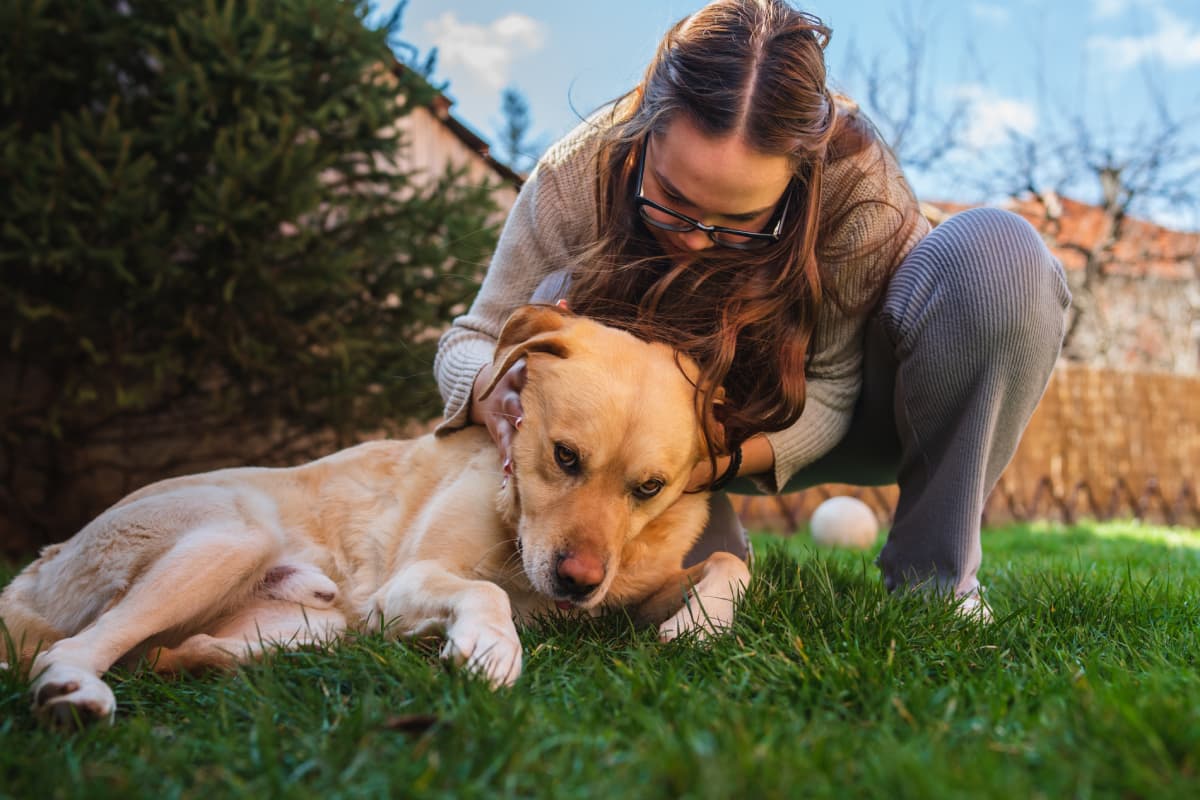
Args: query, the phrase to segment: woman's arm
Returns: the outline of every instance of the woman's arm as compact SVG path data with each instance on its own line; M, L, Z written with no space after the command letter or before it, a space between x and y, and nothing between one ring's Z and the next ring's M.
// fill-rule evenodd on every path
M480 380L480 370L491 363L495 344L505 320L515 308L530 301L533 292L549 273L572 266L572 252L588 238L595 216L592 176L594 150L598 143L595 126L586 122L548 151L523 186L508 217L480 289L468 312L455 319L441 339L433 368L445 403L443 428L460 428L472 422L472 404L476 388L487 382Z
M741 446L742 458L737 475L753 475L773 472L775 460L773 448L766 436L761 433L747 439ZM708 487L715 478L709 461L703 460L694 470L687 488L688 491L696 491ZM716 459L716 468L715 477L724 476L731 462L731 456L721 456Z
M846 435L861 388L865 329L869 317L876 310L894 267L929 230L929 223L921 216L918 202L892 152L879 142L863 151L828 165L823 190L823 214L837 222L817 251L823 275L827 277L826 298L820 307L807 367L806 406L800 419L790 428L767 435L776 457L772 471L758 475L756 481L763 491L780 492L794 473L830 451Z
M847 433L861 386L864 334L872 299L879 300L893 265L929 231L928 223L920 217L918 204L892 154L880 144L827 167L823 212L838 214L839 223L830 233L818 254L830 283L826 287L826 299L819 310L806 373L806 404L800 419L790 428L753 437L743 446L743 460L738 475L751 477L763 492L780 492L794 473L831 450ZM710 468L704 463L693 476L693 484L706 486ZM728 465L728 459L718 460L719 472ZM841 306L830 299L830 294L841 299Z
M443 427L463 427L470 422L471 404L480 370L491 363L496 342L504 322L515 308L528 301L543 276L566 263L567 248L559 232L561 221L553 179L539 166L522 188L504 226L497 247L478 293L468 312L456 318L440 340L434 370L445 403Z

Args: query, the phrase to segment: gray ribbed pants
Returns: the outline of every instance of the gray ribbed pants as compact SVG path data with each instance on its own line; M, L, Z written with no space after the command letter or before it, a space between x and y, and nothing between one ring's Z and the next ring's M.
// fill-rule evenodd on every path
M848 434L828 453L792 476L783 491L793 491L825 483L872 485L898 483L900 492L893 525L877 562L887 588L921 585L965 596L978 591L977 573L982 557L980 530L983 504L1014 453L1019 439L1046 387L1061 346L1070 297L1062 268L1030 224L1011 212L980 207L950 217L921 241L898 267L879 308L868 321L864 353L863 384ZM747 537L726 495L714 495L708 527L686 561L695 564L717 549L747 557ZM565 294L565 281L558 275L546 279L533 300L547 303ZM733 493L754 493L754 485L743 478L730 486Z
M899 484L900 493L894 523L877 561L887 588L921 585L962 596L978 592L977 572L982 558L980 530L983 505L1015 451L1019 439L1045 389L1060 350L1070 297L1062 268L1030 224L1008 211L982 208L963 212L947 219L918 244L897 269L878 311L869 320L865 345L863 385L848 433L832 451L795 474L783 491L793 491L824 483L863 485ZM745 554L745 536L726 496L715 496L709 527L688 560L691 564L717 549ZM747 480L731 485L732 492L755 491Z

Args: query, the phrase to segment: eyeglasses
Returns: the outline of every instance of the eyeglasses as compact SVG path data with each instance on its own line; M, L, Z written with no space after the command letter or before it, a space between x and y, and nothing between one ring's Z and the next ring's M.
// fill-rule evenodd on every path
M646 156L649 140L649 135L643 143L639 161L636 191L634 201L643 220L654 227L671 232L682 233L697 229L703 231L717 245L733 249L748 250L760 248L779 240L790 201L790 191L785 191L784 202L776 215L777 219L771 231L750 231L720 226L712 226L666 207L644 196L643 185Z

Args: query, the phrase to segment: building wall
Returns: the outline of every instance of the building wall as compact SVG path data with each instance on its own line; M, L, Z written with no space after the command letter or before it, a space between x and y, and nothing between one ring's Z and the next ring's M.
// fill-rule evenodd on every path
M1147 276L1109 275L1093 289L1094 308L1090 315L1083 318L1065 354L1072 361L1092 366L1126 370L1170 373L1183 376L1200 376L1200 279L1184 280ZM1080 272L1069 272L1068 277L1074 291L1083 276Z
M1200 375L1200 234L1174 231L1142 220L1127 219L1117 240L1104 247L1107 223L1101 208L1061 197L1051 215L1036 201L1013 202L1006 206L1027 219L1041 234L1048 246L1064 266L1075 300L1072 316L1081 311L1080 319L1063 350L1064 361L1095 367L1190 376ZM935 224L967 207L948 203L923 204L924 214ZM1089 261L1094 266L1089 288L1083 285Z
M420 107L398 121L397 126L406 140L406 149L401 161L403 167L438 177L448 168L467 169L466 179L474 184L490 183L496 186L494 197L503 214L507 215L516 199L517 187L502 179L480 153L470 147L429 108Z

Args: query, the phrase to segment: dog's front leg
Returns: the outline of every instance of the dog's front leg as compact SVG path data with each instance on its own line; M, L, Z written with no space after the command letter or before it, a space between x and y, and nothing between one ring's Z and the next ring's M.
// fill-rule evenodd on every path
M522 670L521 646L514 623L509 596L497 585L487 581L464 578L451 572L437 562L425 561L413 564L401 570L379 589L372 599L372 613L393 635L409 637L432 633L443 633L447 641L441 652L442 657L482 675L495 687L514 684Z
M728 628L733 622L735 605L741 600L750 577L746 563L730 553L718 551L702 562L676 574L637 608L637 618L658 626L660 641L669 641L686 632L693 631L701 638L718 633Z

